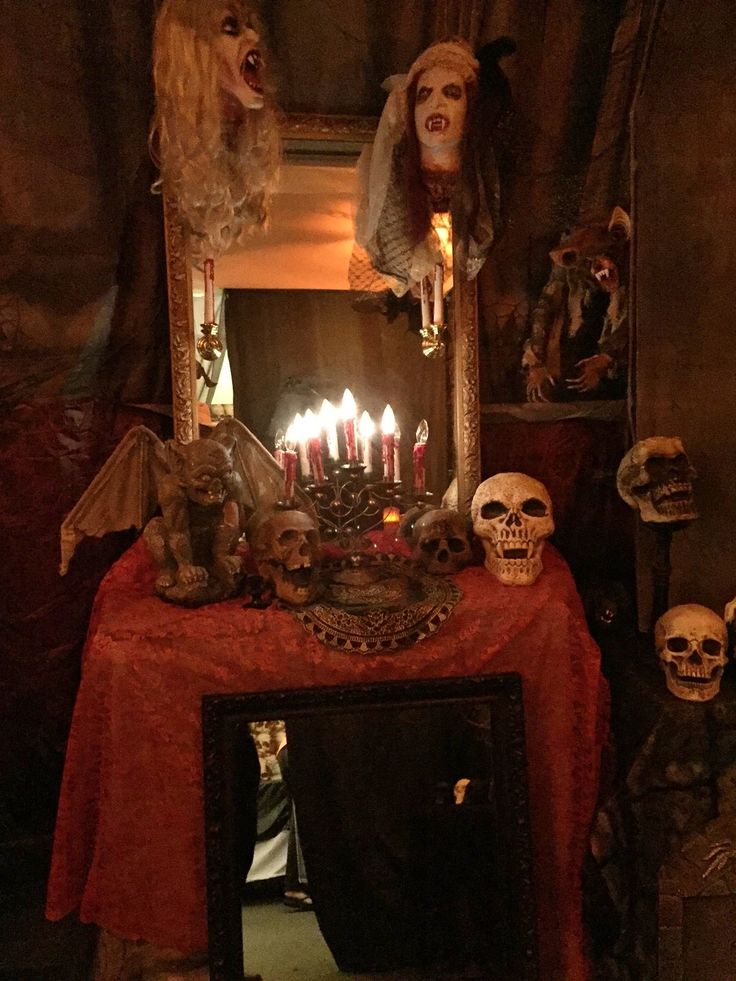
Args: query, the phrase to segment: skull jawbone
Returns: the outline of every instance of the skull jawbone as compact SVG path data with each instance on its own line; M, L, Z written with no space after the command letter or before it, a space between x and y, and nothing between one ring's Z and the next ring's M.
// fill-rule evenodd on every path
M543 568L541 556L544 543L540 542L531 557L524 559L505 559L498 556L492 543L484 540L483 545L485 553L485 568L500 581L505 584L521 586L533 584L539 576Z

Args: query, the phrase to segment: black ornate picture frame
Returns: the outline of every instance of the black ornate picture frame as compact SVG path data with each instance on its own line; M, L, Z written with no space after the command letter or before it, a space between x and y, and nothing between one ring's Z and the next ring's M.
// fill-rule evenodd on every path
M493 794L499 819L493 832L502 838L497 847L508 867L503 901L509 904L506 917L513 935L506 940L509 961L503 972L508 981L531 981L538 978L536 923L521 676L511 674L390 682L344 687L339 686L265 692L203 696L202 705L210 981L242 981L244 971L241 902L243 858L250 846L243 842L244 829L255 826L255 794L241 790L258 784L258 765L255 750L247 736L249 723L272 718L303 721L370 710L409 710L435 706L471 712L474 706L482 707L490 720Z

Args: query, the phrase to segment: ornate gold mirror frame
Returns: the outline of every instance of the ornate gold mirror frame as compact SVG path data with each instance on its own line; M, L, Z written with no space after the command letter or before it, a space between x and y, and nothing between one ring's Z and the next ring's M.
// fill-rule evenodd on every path
M480 481L480 418L477 292L475 281L468 283L463 276L454 276L450 347L452 366L448 381L452 396L452 412L459 511L467 515L474 490ZM198 436L198 421L191 265L187 240L180 220L176 199L164 195L164 211L172 382L172 409L175 439L185 444ZM357 155L362 146L373 139L377 120L367 117L299 114L287 116L282 131L285 154L338 156ZM464 251L463 242L454 242L454 252L462 268Z

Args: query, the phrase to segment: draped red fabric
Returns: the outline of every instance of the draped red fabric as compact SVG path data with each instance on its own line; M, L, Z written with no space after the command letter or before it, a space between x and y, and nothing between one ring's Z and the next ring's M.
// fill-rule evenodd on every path
M200 705L202 694L518 671L523 679L541 961L544 981L584 981L588 976L581 919L581 869L597 791L600 751L607 725L607 686L600 672L599 651L588 634L575 586L565 563L551 547L544 554L544 571L533 587L503 587L482 567L467 568L456 578L464 596L439 634L395 655L349 655L321 645L285 609L245 610L238 599L193 610L167 605L152 595L154 571L141 541L119 559L102 584L94 608L66 762L48 894L47 916L55 920L78 908L81 920L94 922L120 936L186 952L207 947Z

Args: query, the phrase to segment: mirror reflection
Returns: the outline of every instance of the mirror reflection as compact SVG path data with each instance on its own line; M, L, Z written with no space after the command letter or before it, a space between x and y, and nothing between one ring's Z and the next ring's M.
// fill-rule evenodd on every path
M241 902L245 969L266 979L297 976L313 981L335 977L405 979L508 979L526 977L520 913L519 855L509 777L510 759L503 712L490 701L480 699L423 705L364 706L239 723L233 742L243 765L242 798L235 794L233 855ZM251 853L251 825L255 824L256 840ZM523 793L523 780L515 783L514 794Z

